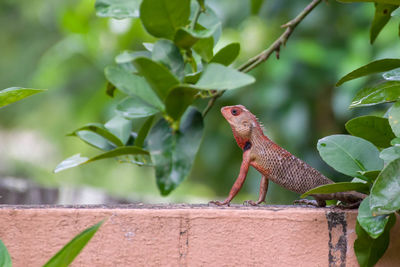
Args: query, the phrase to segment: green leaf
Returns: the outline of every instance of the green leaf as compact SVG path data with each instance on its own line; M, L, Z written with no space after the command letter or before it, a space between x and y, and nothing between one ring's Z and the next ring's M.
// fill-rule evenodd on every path
M110 17L118 19L129 18L135 18L139 17L139 7L142 0L96 0L95 7L97 16L102 17Z
M186 75L185 75L184 79L184 83L190 84L194 84L197 83L200 78L200 77L202 73L202 72L199 71L195 73L190 73Z
M374 239L368 235L368 234L360 225L357 220L356 227L357 238L354 244L354 249L358 262L361 267L371 267L375 265L385 252L389 244L390 238L390 230L395 223L396 219L395 215L391 215L383 233L378 238Z
M358 178L360 177L355 177L350 181L353 183L360 183L367 184L368 179L363 179L366 177Z
M353 71L343 77L337 82L336 86L339 86L345 82L358 78L372 74L391 70L400 67L400 59L382 59L380 60L376 60Z
M171 39L174 37L176 30L182 26L185 26L188 22L189 17L190 13L190 0L143 0L143 1L140 7L140 17L143 24L147 31L152 35L156 37Z
M390 108L388 116L389 120L389 123L394 133L397 137L400 137L400 102L397 102Z
M380 158L384 160L385 164L387 164L392 161L397 159L400 158L400 147L398 146L393 146L395 147L390 147L385 149L380 152Z
M184 77L184 68L185 64L182 55L177 47L171 41L167 40L158 40L154 45L152 52L152 59L161 63L165 66L176 76L180 78L180 79Z
M371 45L373 43L380 32L387 23L390 20L392 11L393 11L398 8L398 5L385 4L375 3L375 13L374 18L371 25L370 32L370 41Z
M101 154L89 159L87 162L88 163L99 160L104 159L122 156L127 155L147 155L150 153L149 152L138 147L132 146L127 146L123 147L120 147L108 152Z
M142 57L151 58L152 56L152 54L148 51L123 51L115 57L115 62L119 64L127 63L132 61L136 59L137 58Z
M206 5L206 10L200 14L197 25L199 25L207 29L211 29L217 25L217 29L214 31L213 38L213 45L215 45L219 39L221 35L222 31L222 25L221 21L218 16L215 12L210 6ZM195 14L194 13L196 12L192 12L191 16L192 14L191 20L193 20Z
M400 9L395 10L394 12L392 12L391 16L394 17L400 17Z
M370 200L370 204L373 214L388 214L400 209L400 158L390 162L382 171L376 180L371 190Z
M400 137L398 137L394 138L391 142L391 145L394 146L400 146Z
M374 181L375 181L379 174L380 174L381 170L375 170L373 171L359 171L358 173L363 176L367 178L368 178L368 180L373 182Z
M167 95L169 90L176 85L179 84L179 80L164 66L158 63L146 58L137 58L134 62L135 67L138 69L140 74L145 78L159 98L163 101Z
M199 5L201 9L205 10L206 6L205 5L205 0L197 0L197 2Z
M200 89L207 90L211 89L218 90L226 90L233 89L245 86L255 82L254 77L244 73L238 71L232 68L227 67L217 63L209 63L206 67L198 82L197 82L195 86Z
M211 28L208 29L203 27L199 27L196 29L192 29L181 27L176 33L174 39L174 43L179 47L184 49L188 49L192 47L195 43L201 39L212 37L213 35L220 25L216 24Z
M75 155L66 159L56 166L55 170L54 171L55 173L74 167L84 164L103 159L112 158L127 155L147 155L149 151L146 151L138 147L132 146L126 146L124 147L119 147L113 150L103 153L92 158L82 157L78 154Z
M121 66L108 66L105 70L105 75L108 80L113 84L121 91L129 95L133 96L137 96L146 102L162 110L165 109L161 101L153 91L144 78L133 74L129 72Z
M332 135L321 139L318 141L317 148L323 160L332 167L338 171L353 177L358 175L358 171L370 171L382 169L383 165L383 161L379 157L379 151L373 144L361 138L348 135Z
M117 146L115 144L111 142L107 139L98 134L88 130L82 130L75 132L75 136L76 136L86 143L96 148L100 149L104 151L108 151L113 149Z
M167 114L173 118L175 120L179 120L180 118L186 110L193 102L195 98L194 98L196 94L198 91L192 88L182 85L172 89L166 98L165 102Z
M239 55L240 49L240 44L238 43L231 43L229 44L218 51L211 60L210 63L218 63L227 66L231 64L237 57Z
M154 116L151 116L146 120L140 129L134 143L136 147L143 147L144 143L145 140L152 125L154 118Z
M385 80L392 81L400 81L400 68L396 68L398 69L394 69L390 71L383 73L382 76Z
M203 119L200 112L193 108L189 108L182 118L179 131L173 132L166 121L162 118L151 130L148 137L148 146L153 164L155 165L156 179L158 187L162 195L167 195L173 190L188 176L196 154L202 139L203 129Z
M175 36L174 39L174 43L179 47L184 49L188 49L192 47L200 38L197 38L193 36L190 29L184 28L183 27L177 31ZM208 30L206 29L202 31L206 32Z
M121 67L130 73L137 74L138 72L132 62L134 60L137 58L142 57L150 58L151 60L152 54L150 51L145 50L137 51L132 51L126 50L119 54L115 57L115 62L119 65L117 66Z
M375 145L379 147L385 148L390 146L390 142L395 137L389 124L389 120L385 118L374 116L362 116L350 120L345 124L346 129L351 135L360 137L369 141Z
M12 267L12 261L7 249L3 242L0 239L0 266L3 267Z
M147 51L152 52L154 45L153 43L143 42L142 44ZM151 58L150 56L149 58Z
M67 169L81 165L85 163L90 159L86 157L81 157L80 154L76 154L66 159L57 165L55 169L54 168L54 173L57 173L66 169Z
M138 118L147 117L151 116L160 112L158 109L141 100L140 98L134 97L128 97L124 99L116 106L116 111L126 118L131 119Z
M132 128L132 121L127 119L120 115L116 115L104 125L105 128L116 136L121 140L123 144L126 144L131 134Z
M193 46L193 50L205 61L208 62L212 59L213 55L214 40L213 37L209 37L209 38L200 39L200 40L196 42L197 43Z
M308 191L302 195L301 194L301 198L307 197L307 196L315 194L327 194L339 192L356 191L363 193L369 193L369 187L368 185L364 183L352 182L341 182L337 183L329 184L319 186Z
M47 90L42 89L33 89L17 87L13 87L1 90L0 91L0 108L5 106L23 99L29 96L45 91Z
M90 123L73 131L72 133L68 134L68 136L78 136L77 133L81 131L88 131L96 134L106 139L111 142L114 146L122 146L124 145L121 140L112 133L105 128L102 124L96 123Z
M386 225L389 219L388 215L373 216L372 212L370 208L370 198L368 197L362 201L358 210L358 213L357 220L360 225L369 235L370 236L375 239L379 237L384 231Z
M104 221L102 221L86 229L76 236L50 259L43 267L66 267L70 265L70 264L92 238Z
M391 82L386 82L373 87L368 87L363 89L358 92L352 101L350 108L374 105L387 102L391 102L400 100L400 82L396 81L389 81Z

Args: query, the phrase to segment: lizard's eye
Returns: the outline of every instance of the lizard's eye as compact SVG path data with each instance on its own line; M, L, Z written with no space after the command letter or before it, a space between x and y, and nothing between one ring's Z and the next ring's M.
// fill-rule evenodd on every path
M240 110L235 108L231 110L231 114L234 116L238 116L240 114Z

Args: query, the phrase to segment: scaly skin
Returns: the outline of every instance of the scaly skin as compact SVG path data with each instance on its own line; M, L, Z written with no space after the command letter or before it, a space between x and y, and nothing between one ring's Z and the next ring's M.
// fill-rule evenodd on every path
M234 184L228 196L223 202L217 201L211 201L210 203L221 205L228 205L240 190L246 178L249 167L253 167L262 174L260 186L260 195L258 201L246 201L252 205L257 205L265 201L269 180L289 190L302 194L318 186L333 183L332 181L310 166L273 142L268 137L264 135L262 128L255 116L242 105L228 106L221 109L222 114L229 123L231 127L237 143L243 151L243 160L241 166L239 175ZM316 202L308 200L301 200L297 203L309 204L324 207L326 204L325 200L339 200L348 204L350 208L357 207L360 202L367 195L352 191L327 194L319 194L311 195L315 198Z

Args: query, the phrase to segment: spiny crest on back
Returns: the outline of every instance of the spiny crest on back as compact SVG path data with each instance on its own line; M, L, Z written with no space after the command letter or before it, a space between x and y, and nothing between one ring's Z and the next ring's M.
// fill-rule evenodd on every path
M258 125L261 129L264 133L265 131L265 129L263 123L254 115L253 115Z

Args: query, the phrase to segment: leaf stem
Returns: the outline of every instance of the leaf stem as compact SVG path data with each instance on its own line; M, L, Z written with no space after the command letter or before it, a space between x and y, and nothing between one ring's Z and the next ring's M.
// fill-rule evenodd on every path
M199 3L198 4L197 8L195 14L195 15L190 25L190 29L193 30L194 30L200 15L203 11Z
M222 96L222 95L224 91L221 91L219 92L212 97L209 101L206 108L204 110L202 114L203 118L205 117L214 104L217 99L221 96Z
M284 32L265 50L259 54L251 58L246 62L237 69L242 72L246 73L252 70L265 61L275 52L277 59L279 59L279 53L282 45L284 46L296 27L322 0L314 0L304 8L295 18L291 20L287 23L281 26L282 28L286 28ZM225 91L220 91L212 97L209 101L207 106L203 112L203 117L205 116L214 104L217 99L222 96Z

